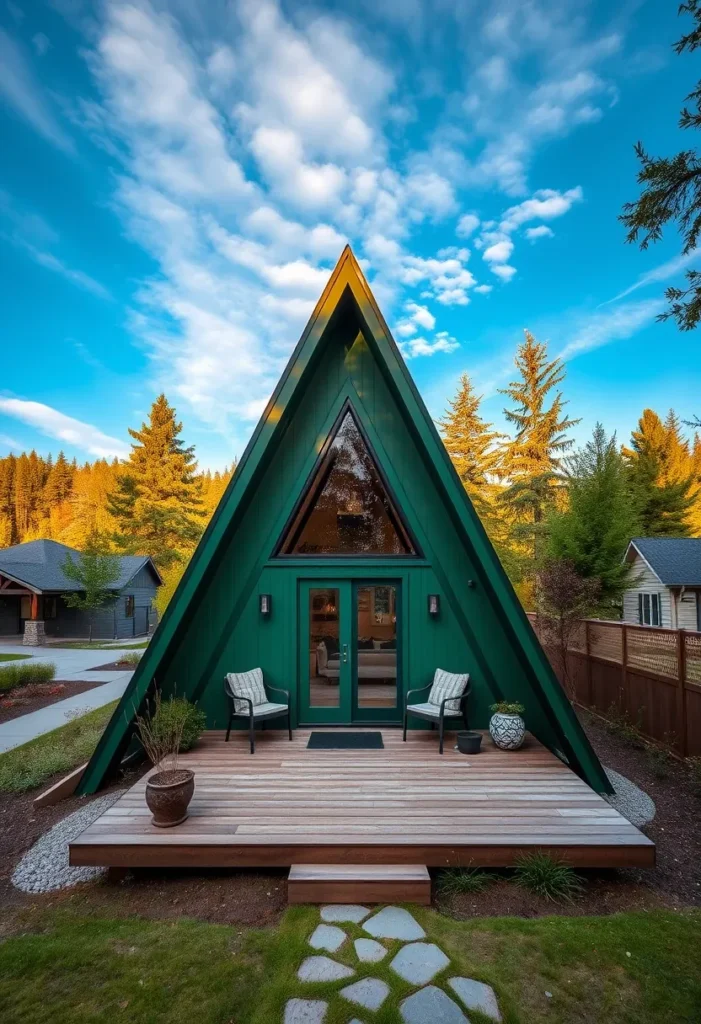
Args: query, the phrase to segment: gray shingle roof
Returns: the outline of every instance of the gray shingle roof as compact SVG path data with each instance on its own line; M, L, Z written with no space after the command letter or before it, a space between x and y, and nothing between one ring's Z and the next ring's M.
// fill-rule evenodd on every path
M61 567L69 553L76 560L80 553L71 547L52 540L36 540L0 550L0 573L5 572L13 578L39 591L76 591L80 589L74 582L66 578ZM118 591L125 587L142 566L150 561L148 556L120 556L120 577L109 589Z
M688 586L701 587L701 538L636 538L631 541L665 586Z

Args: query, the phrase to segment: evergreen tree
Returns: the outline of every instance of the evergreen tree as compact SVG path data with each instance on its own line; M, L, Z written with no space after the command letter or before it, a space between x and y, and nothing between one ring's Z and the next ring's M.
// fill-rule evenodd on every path
M626 241L632 243L639 242L640 248L645 249L662 238L664 226L675 221L683 237L683 254L688 255L696 249L701 229L701 157L695 149L684 150L672 157L652 158L639 141L634 149L642 166L637 179L644 187L638 201L625 204L621 220L628 230ZM681 330L692 330L701 320L701 272L691 269L686 272L687 288L669 287L665 293L670 305L667 311L661 314L660 319L674 318ZM692 30L674 44L675 53L692 52L701 46L701 0L688 0L679 6L679 13L689 13L696 22ZM692 105L692 109L682 108L679 120L679 128L698 130L701 126L701 80L686 98Z
M180 438L182 424L176 421L175 412L162 393L151 408L148 424L143 424L140 430L128 430L135 442L116 489L109 502L109 509L117 524L116 542L123 551L151 555L159 567L167 568L191 551L203 531L202 518L207 514L202 507L199 481L195 476L196 464L192 448L185 448Z
M17 535L15 511L15 483L16 461L15 455L11 454L0 461L0 546L10 546L17 543Z
M66 459L64 453L60 451L55 463L50 467L43 490L42 502L47 512L51 510L54 506L63 502L69 498L72 488L74 473L73 469Z
M604 611L619 602L630 583L632 566L622 560L628 543L639 531L638 512L628 484L624 459L618 448L615 434L608 438L602 425L597 423L590 441L566 461L566 477L568 485L569 508L563 513L553 515L550 522L549 554L554 560L571 564L578 577L595 582L598 601Z
M504 436L491 429L491 424L484 421L479 414L481 397L476 395L468 374L462 373L455 398L451 401L443 419L439 421L443 441L457 472L477 511L483 517L491 512L490 489L500 464L500 452L498 444Z
M548 360L547 345L537 342L530 332L525 331L525 340L518 348L515 361L520 377L500 392L512 400L514 408L504 410L507 420L516 427L516 436L505 445L501 472L508 483L500 498L514 516L513 540L527 544L531 556L537 560L541 553L548 515L554 506L561 475L563 457L573 442L566 435L566 431L580 421L566 417L564 410L566 404L559 390L551 394L565 378L565 367L559 359Z
M641 535L647 537L666 536L681 537L690 535L689 513L694 503L694 471L688 446L680 437L678 422L673 413L663 422L653 410L645 409L639 421L638 429L632 433L630 448L624 449L629 486L639 511Z

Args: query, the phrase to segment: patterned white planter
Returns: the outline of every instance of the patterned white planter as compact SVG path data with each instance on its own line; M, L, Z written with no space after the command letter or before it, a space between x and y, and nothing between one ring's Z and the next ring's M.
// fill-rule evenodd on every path
M490 720L489 725L490 734L496 746L505 750L516 750L523 744L525 733L525 724L523 719L520 715L495 713Z

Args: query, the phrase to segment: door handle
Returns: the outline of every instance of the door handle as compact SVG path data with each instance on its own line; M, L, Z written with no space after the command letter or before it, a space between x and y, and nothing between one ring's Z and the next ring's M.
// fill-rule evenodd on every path
M344 663L347 663L348 659L348 648L347 644L343 644L342 647L343 654L342 655L342 659Z

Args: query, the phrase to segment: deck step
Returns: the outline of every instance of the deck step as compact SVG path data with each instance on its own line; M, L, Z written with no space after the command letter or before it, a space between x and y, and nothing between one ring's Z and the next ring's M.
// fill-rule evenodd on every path
M288 904L313 903L332 903L336 904L406 902L429 905L431 900L431 886L429 874L426 865L342 864L295 864L290 869L288 879Z

